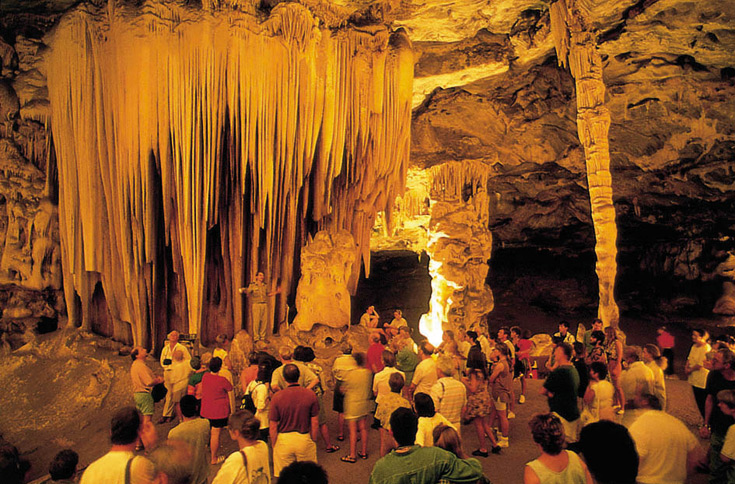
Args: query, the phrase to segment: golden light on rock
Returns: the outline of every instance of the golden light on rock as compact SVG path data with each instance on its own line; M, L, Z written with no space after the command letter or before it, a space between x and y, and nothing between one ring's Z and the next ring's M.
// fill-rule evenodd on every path
M308 235L307 218L331 233L345 229L353 235L361 258L369 268L369 233L377 211L386 209L403 189L409 153L413 60L410 42L403 32L391 32L382 26L329 30L305 7L295 3L278 4L265 21L236 10L214 12L194 11L175 4L151 3L138 13L119 8L97 11L87 5L65 16L57 28L48 65L53 135L58 158L60 194L59 212L65 297L71 323L89 327L88 310L94 289L101 284L111 315L124 335L127 322L137 344L156 337L155 300L168 289L162 268L167 250L181 291L180 300L189 333L200 333L203 315L209 300L206 275L215 250L219 248L225 315L239 328L241 305L235 290L262 269L268 280L290 289L294 271L294 255ZM286 314L285 296L277 299L274 318L280 322ZM220 247L209 245L214 232ZM353 291L358 277L353 276L349 286Z

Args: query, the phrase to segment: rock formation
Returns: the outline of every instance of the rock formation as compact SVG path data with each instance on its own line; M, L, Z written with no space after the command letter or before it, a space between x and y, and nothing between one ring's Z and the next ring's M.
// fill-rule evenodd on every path
M577 120L579 138L584 149L592 218L595 233L596 271L598 279L599 295L598 317L607 325L618 327L619 313L614 293L617 270L617 230L613 200L612 176L610 170L609 139L610 113L605 104L605 84L603 80L603 67L594 32L589 27L589 13L584 1L568 0L559 0L551 5L550 13L552 30L560 63L568 66L576 82Z
M167 326L178 326L186 332L208 336L216 327L202 327L202 320L225 319L218 326L230 332L239 326L241 305L235 289L258 271L287 290L291 288L296 251L316 224L334 232L345 229L354 234L361 258L369 264L368 236L376 211L391 206L394 196L402 191L408 159L411 85L413 66L410 44L403 32L392 32L380 25L330 30L305 7L295 3L279 4L262 23L255 15L223 6L223 10L199 12L175 3L153 2L141 9L111 4L107 11L84 6L64 17L54 34L49 62L49 90L53 114L51 123L59 167L61 245L69 323L85 325L96 283L100 283L113 321L130 323L134 341L160 340ZM186 307L182 321L161 320L160 300ZM274 319L285 319L286 297L278 299ZM175 291L165 288L173 274Z
M432 290L429 312L420 318L419 329L433 344L440 344L443 330L452 329L456 334L461 325L465 331L478 322L494 308L493 295L486 282L492 248L492 236L488 228L489 202L486 191L486 179L483 165L476 166L480 171L472 171L473 164L461 166L451 163L431 169L432 178L431 193L432 200L431 217L428 227L429 242L426 249L430 259L429 266Z
M537 274L547 260L548 277L558 280L560 269L569 272L559 297L548 298L542 283L515 281L529 291L528 300L558 300L560 310L598 304L612 322L612 255L610 220L617 222L617 298L622 309L687 310L710 314L733 272L721 269L735 249L735 111L735 19L729 2L611 0L537 3L528 1L387 1L375 2L304 0L294 2L145 0L93 0L78 6L75 0L4 0L0 5L0 300L4 328L34 327L20 316L70 315L70 322L119 339L132 339L131 323L142 336L160 342L168 329L198 330L206 341L221 332L234 333L242 326L243 300L233 291L260 270L285 290L272 309L274 322L285 319L287 294L295 295L299 247L320 230L350 230L369 274L369 248L421 251L426 244L430 196L411 187L429 183L429 168L442 165L485 167L494 261L508 266L527 264ZM259 38L263 48L281 38L281 54L258 64L259 72L281 72L279 84L251 84L252 89L229 90L247 81L242 69L266 55L229 55ZM602 100L609 113L609 182L599 183L596 143L604 129L586 130L583 110L599 114ZM69 92L50 80L45 60L50 52L66 60ZM288 105L298 95L300 112L314 123L293 123L263 114ZM589 56L592 76L575 74L575 58L556 51L556 40ZM48 89L75 101L52 114ZM385 210L403 189L401 178L409 167L411 175L396 212ZM324 96L302 96L312 72ZM249 130L255 115L274 142L262 144L266 132ZM190 100L164 112L161 98ZM313 160L292 171L285 159ZM181 182L198 169L202 185ZM65 262L63 298L59 260ZM415 58L413 91L407 82ZM352 268L351 291L361 272ZM573 19L584 19L567 38ZM591 280L597 258L600 281ZM254 91L267 93L248 105ZM574 7L571 16L550 15ZM408 122L412 105L409 164ZM185 45L195 34L199 48ZM117 243L99 245L109 234ZM557 65L568 60L571 71Z
M312 346L320 346L327 337L331 337L333 341L341 341L341 335L351 324L351 303L348 285L352 277L352 268L357 249L352 236L349 232L343 230L331 236L327 231L320 231L301 251L301 277L298 284L295 304L297 314L290 328L297 340ZM314 337L317 331L321 341L317 343Z

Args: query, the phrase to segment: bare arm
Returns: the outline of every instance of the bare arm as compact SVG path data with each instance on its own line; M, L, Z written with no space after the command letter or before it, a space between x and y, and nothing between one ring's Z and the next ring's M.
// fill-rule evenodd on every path
M702 465L707 463L707 455L703 448L699 445L687 453L687 476L696 474L696 470L698 466ZM732 460L726 457L721 454L720 457L723 462L727 463Z
M713 397L710 393L706 398L705 404L704 421L704 425L700 429L700 436L703 438L708 438L710 434L709 429L709 425L712 411L714 404Z
M524 468L524 484L540 484L540 481L536 473L527 465Z
M595 392L591 387L591 385L588 385L583 398L584 403L589 406L593 403L595 396Z
M270 420L269 431L269 435L271 443L271 445L275 445L277 439L278 431L277 433L278 422L276 421Z
M311 430L310 434L313 441L316 442L318 437L318 428L319 430L318 416L315 416L311 417Z

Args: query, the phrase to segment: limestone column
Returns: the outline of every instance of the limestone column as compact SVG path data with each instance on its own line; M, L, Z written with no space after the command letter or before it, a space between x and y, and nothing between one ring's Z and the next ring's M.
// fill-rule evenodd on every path
M590 26L589 15L583 0L559 0L551 5L551 25L560 65L568 65L576 84L578 135L584 148L592 217L596 240L596 269L599 287L599 300L598 315L605 325L618 326L619 312L614 296L617 250L616 246L617 232L612 193L612 179L610 171L609 136L610 114L604 103L605 91L602 68L602 59L597 48L595 35Z

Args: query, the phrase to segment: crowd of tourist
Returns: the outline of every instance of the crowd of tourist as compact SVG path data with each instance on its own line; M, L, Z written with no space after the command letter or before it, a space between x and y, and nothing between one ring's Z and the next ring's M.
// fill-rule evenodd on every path
M502 327L494 334L482 325L445 332L438 347L424 340L417 345L401 312L396 309L393 320L382 325L372 305L359 320L369 331L369 345L363 354L344 342L328 373L317 363L313 348L283 346L275 359L262 345L248 356L248 365L238 372L233 369L228 352L228 337L217 336L214 352L192 357L176 331L169 334L159 360L163 376L158 378L146 363L147 349L134 347L130 371L135 406L120 408L111 419L109 452L88 466L77 480L82 484L101 483L206 483L215 465L214 483L327 483L327 473L316 463L319 436L327 454L343 450L332 440L327 423L328 407L337 414L336 442L346 442L340 461L351 465L367 459L371 427L379 430L379 457L370 474L371 484L487 482L480 460L509 448L515 405L526 403L526 380L543 367L531 356L535 345L530 333L518 327ZM590 330L573 335L567 322L562 321L553 337L542 390L550 411L534 416L527 425L540 453L517 478L525 483L684 483L696 468L708 469L711 484L735 482L735 341L724 336L710 346L706 330L692 331L693 344L684 368L704 421L698 437L710 440L709 460L696 437L679 419L667 413L666 377L672 370L674 341L667 328L660 328L656 344L627 345L623 333L595 319ZM49 467L52 482L76 482L78 455L70 448L59 453ZM166 387L161 422L178 421L162 443L153 420L156 388ZM27 466L10 445L0 446L0 463L20 476L9 483L21 482ZM479 447L466 454L462 444L462 425L475 429ZM228 456L218 454L223 428L239 449ZM332 403L325 401L327 382L335 382ZM636 415L626 426L620 424L627 412Z

